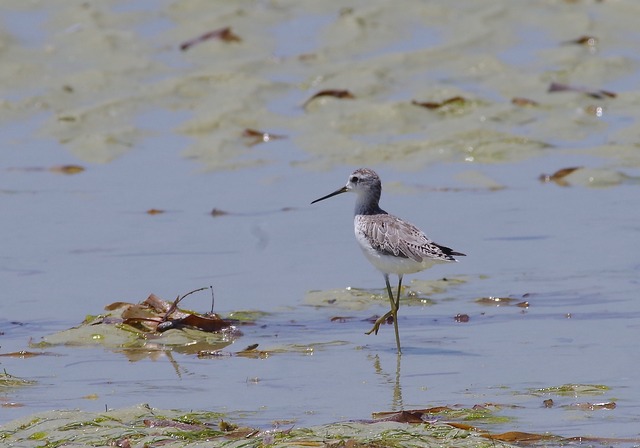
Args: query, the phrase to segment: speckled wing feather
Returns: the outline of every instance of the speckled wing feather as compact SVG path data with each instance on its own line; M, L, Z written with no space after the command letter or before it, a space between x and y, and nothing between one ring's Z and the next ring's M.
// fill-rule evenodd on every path
M379 214L375 215L367 215L367 219L361 222L363 234L374 249L382 253L406 258L410 258L419 263L425 258L446 261L455 261L452 255L464 255L453 251L449 248L439 245L430 240L427 236L416 227L390 214Z

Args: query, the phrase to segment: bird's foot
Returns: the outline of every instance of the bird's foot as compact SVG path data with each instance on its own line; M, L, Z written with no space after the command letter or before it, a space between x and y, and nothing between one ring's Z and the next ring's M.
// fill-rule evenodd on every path
M377 336L379 329L380 325L387 322L387 320L394 314L390 311L384 315L378 318L375 322L371 330L365 333L365 334L369 335L373 333Z

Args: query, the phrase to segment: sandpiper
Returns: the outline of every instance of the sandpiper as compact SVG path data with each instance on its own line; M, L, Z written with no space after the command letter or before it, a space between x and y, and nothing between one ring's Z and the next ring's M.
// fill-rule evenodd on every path
M379 208L382 186L379 176L372 169L362 168L356 170L349 176L347 184L334 192L315 200L311 204L321 201L345 192L353 192L357 194L354 223L355 236L366 258L379 270L383 273L390 302L391 310L383 316L377 319L372 329L365 334L377 333L381 324L392 315L398 353L401 353L397 316L403 275L419 272L441 262L456 262L455 256L465 256L465 254L454 251L450 248L434 243L423 232L413 225ZM393 296L389 280L389 274L396 274L399 278L396 298Z

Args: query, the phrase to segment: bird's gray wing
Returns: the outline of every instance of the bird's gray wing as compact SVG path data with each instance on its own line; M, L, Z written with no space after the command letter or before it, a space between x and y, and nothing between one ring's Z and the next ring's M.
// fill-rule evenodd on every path
M386 214L387 215L375 215L364 224L364 234L371 245L375 250L387 254L406 258L410 258L417 262L422 262L424 258L430 258L438 260L453 260L453 258L442 251L439 246L429 239L425 234L412 224L405 222L394 216Z

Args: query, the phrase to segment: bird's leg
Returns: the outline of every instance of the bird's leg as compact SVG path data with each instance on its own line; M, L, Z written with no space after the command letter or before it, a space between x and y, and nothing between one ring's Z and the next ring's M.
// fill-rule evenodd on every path
M365 334L369 335L373 333L377 335L380 325L386 322L389 317L393 315L394 301L393 296L390 285L389 280L388 274L384 274L386 285L387 291L389 298L391 306L391 310L381 317L380 317L375 321L374 325L370 331L365 333Z
M384 274L388 296L390 302L391 310L381 317L377 319L370 331L366 333L368 335L372 333L377 334L379 330L380 325L386 322L388 318L392 316L394 321L394 327L398 352L399 354L401 351L400 346L399 333L397 321L397 312L399 308L400 289L403 276L399 275L399 281L397 297L398 298L394 299L389 280L388 274Z
M386 322L393 314L390 310L389 312L388 312L384 315L380 317L375 321L374 325L371 330L365 333L365 334L369 335L372 333L377 334L379 330L380 325Z
M399 279L398 283L397 296L395 301L392 305L393 316L394 320L394 328L396 340L398 354L401 354L401 347L400 342L398 322L397 317L397 313L399 309L399 302L401 290L402 278L403 278L402 274L398 274ZM390 289L389 285L388 276L387 278L387 284L390 294Z

